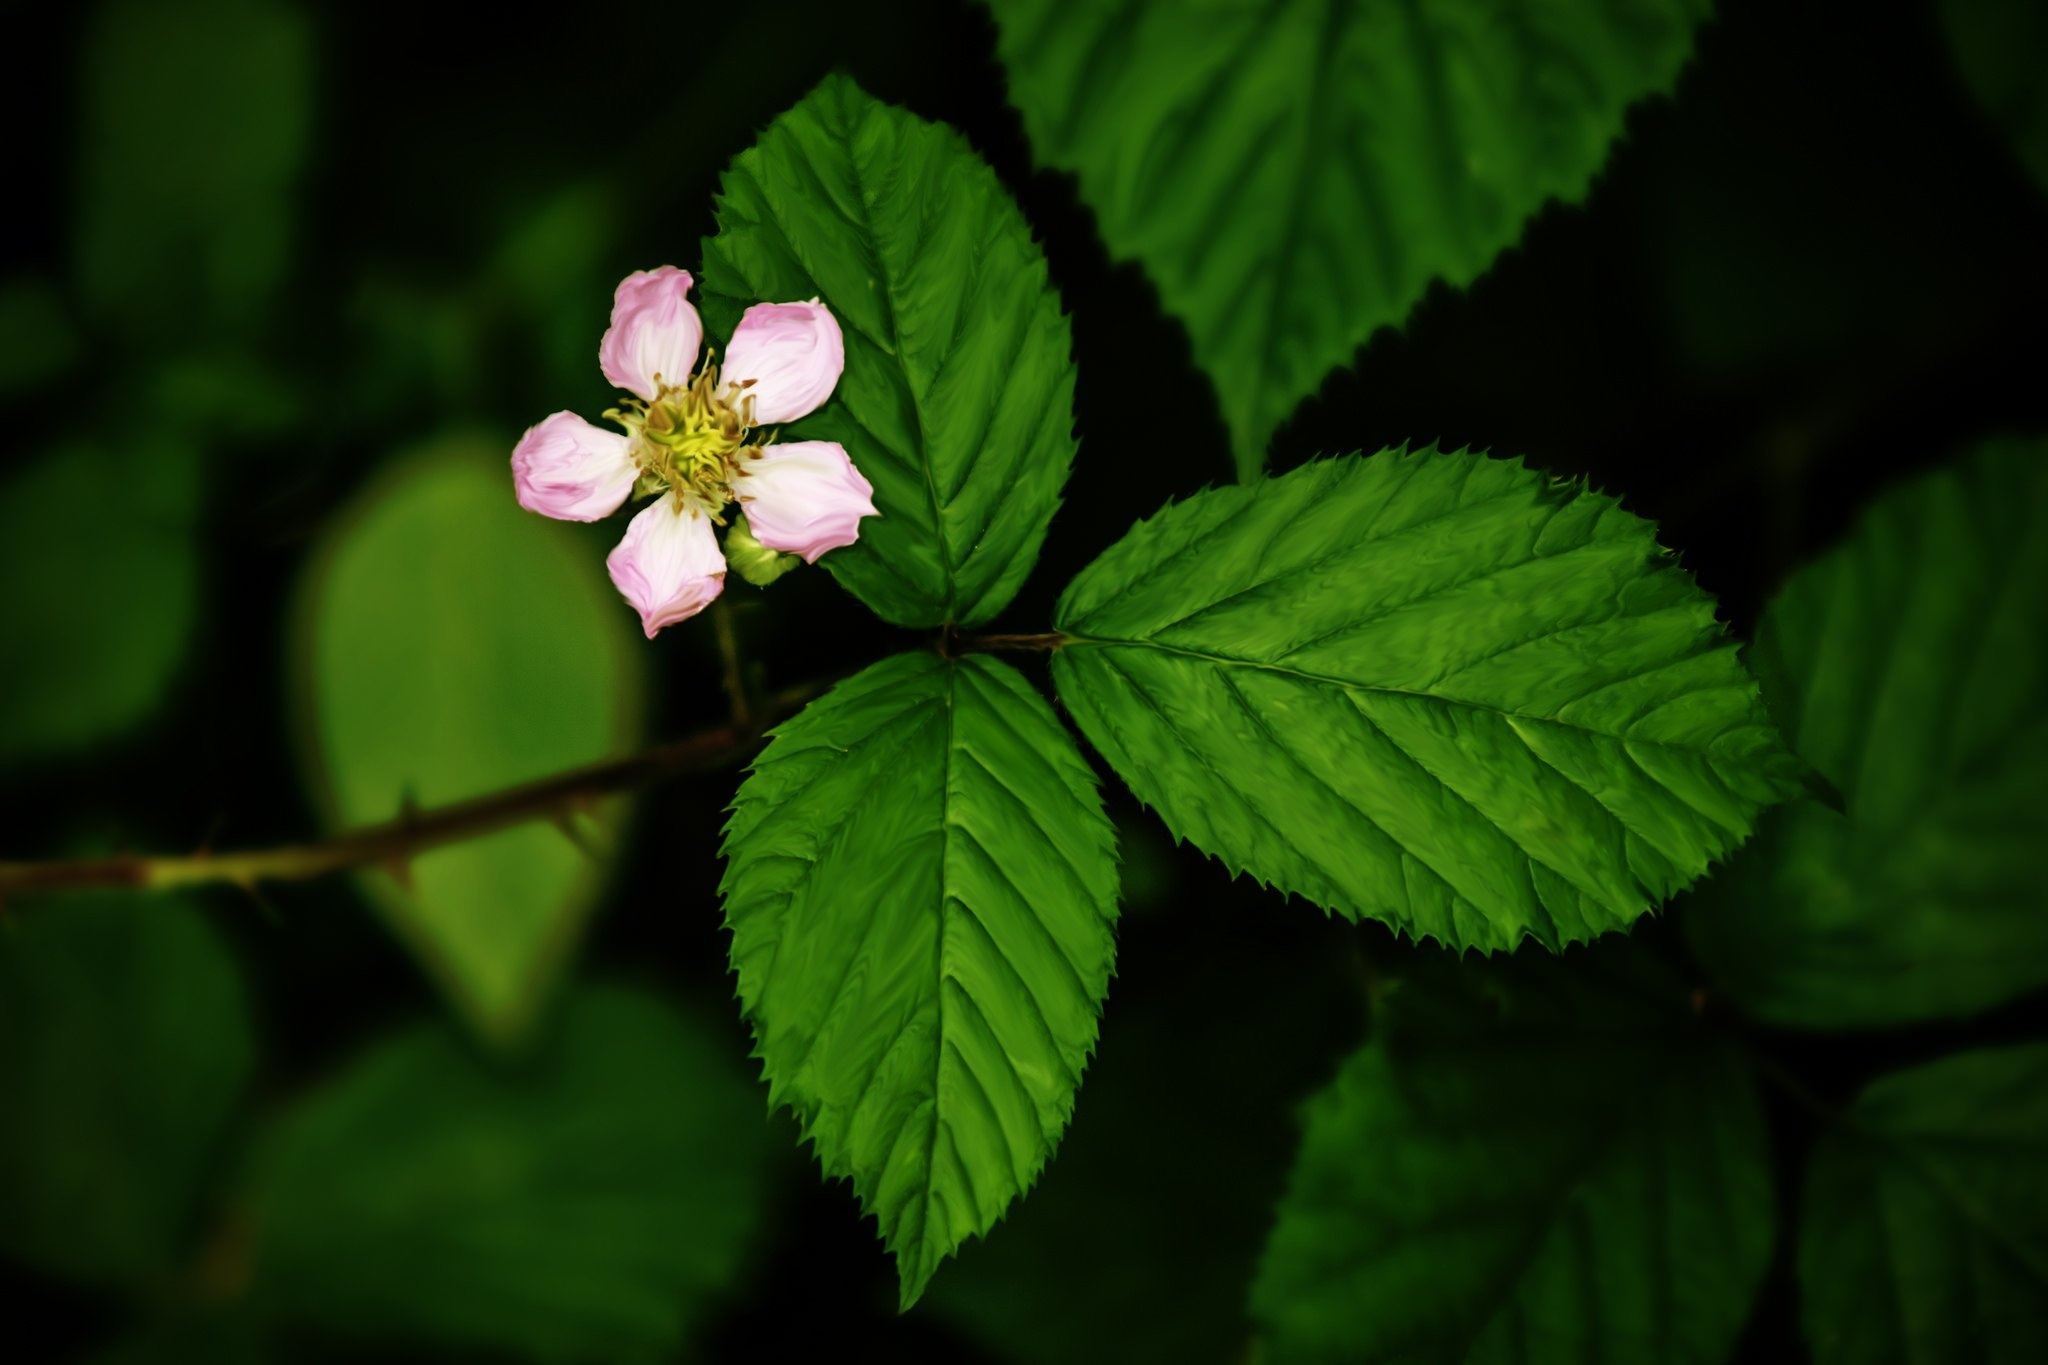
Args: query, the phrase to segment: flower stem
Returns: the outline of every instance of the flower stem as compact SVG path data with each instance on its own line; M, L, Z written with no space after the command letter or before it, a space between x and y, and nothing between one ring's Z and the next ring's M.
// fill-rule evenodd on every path
M811 683L767 697L748 722L735 721L623 758L596 763L437 808L405 811L393 820L347 831L326 839L225 853L206 850L174 856L118 855L95 859L0 863L0 905L16 894L94 888L160 889L227 883L251 890L260 882L305 880L356 867L383 866L402 876L412 859L429 850L475 838L512 826L549 818L567 827L573 816L600 798L637 788L668 777L729 767L754 749L770 726L801 708L825 686Z

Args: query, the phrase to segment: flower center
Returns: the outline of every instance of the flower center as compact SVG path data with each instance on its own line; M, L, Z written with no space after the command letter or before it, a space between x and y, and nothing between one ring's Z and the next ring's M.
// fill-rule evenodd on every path
M686 387L663 385L653 403L628 398L624 407L608 410L604 416L622 426L633 439L630 452L642 471L635 493L673 493L681 503L698 505L716 521L731 496L731 485L747 435L753 429L751 397L721 394L716 365L708 361Z

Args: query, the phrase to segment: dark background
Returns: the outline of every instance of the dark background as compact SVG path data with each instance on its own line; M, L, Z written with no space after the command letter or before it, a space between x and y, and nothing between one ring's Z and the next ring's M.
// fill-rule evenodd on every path
M829 70L964 133L1022 203L1074 321L1081 456L1037 573L994 629L1043 630L1059 587L1135 519L1231 472L1212 392L1137 266L1109 262L1069 179L1035 171L980 8L953 0L871 6L822 4L560 6L542 23L453 6L308 4L318 79L290 283L259 350L303 401L289 431L233 437L207 507L205 606L195 657L147 730L101 753L0 778L0 857L48 856L91 838L153 851L283 842L318 828L291 752L281 683L290 592L312 537L389 452L456 423L483 423L509 446L543 412L601 406L594 354L615 278L636 267L695 264L721 167ZM1742 632L1789 567L1836 537L1872 492L1996 432L2048 428L2048 199L1968 98L1928 5L1723 0L1672 100L1645 104L1582 206L1551 206L1469 291L1434 286L1402 331L1383 330L1277 434L1274 464L1415 440L1487 448L1595 482L1653 520ZM1413 950L1257 889L1169 840L1112 779L1106 785L1123 836L1128 899L1100 1049L1063 1149L1023 1208L939 1273L927 1303L899 1319L892 1268L845 1185L827 1186L792 1144L784 1201L748 1283L705 1345L708 1358L768 1358L804 1347L908 1359L982 1360L973 1315L1072 1323L1072 1341L1106 1341L1238 1302L1292 1148L1295 1107L1361 1034L1361 977ZM393 1024L438 1008L429 987L344 879L214 903L252 981L269 1048L255 1105L278 1102ZM742 1054L716 901L716 839L730 778L673 783L646 797L633 854L591 930L585 970L660 982L724 1011ZM81 43L92 7L9 7L0 36L8 134L0 274L63 275L70 250ZM616 231L580 316L541 336L511 313L472 350L437 359L405 332L405 303L467 274L537 203L581 183L616 206ZM917 642L872 620L822 574L798 574L742 615L748 649L772 685L837 673ZM1816 1093L1840 1098L1876 1071L1965 1042L2015 1036L2042 1014L2022 1007L1972 1026L1830 1043L1766 1039ZM7 409L6 458L36 451L74 427L132 420L121 365L131 348L90 332L74 379ZM125 1311L116 1303L13 1272L0 1274L0 1319L37 1360L85 1350ZM654 644L657 737L685 733L722 706L705 638L672 631ZM1796 1308L1781 1238L1779 1265L1745 1341L1745 1359L1797 1358ZM1773 1098L1789 1185L1812 1120ZM1676 937L1656 923L1643 932L1677 956Z

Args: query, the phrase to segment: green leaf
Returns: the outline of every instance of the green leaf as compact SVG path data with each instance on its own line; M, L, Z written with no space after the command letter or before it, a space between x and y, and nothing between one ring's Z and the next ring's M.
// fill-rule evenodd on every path
M1251 1295L1273 1365L1312 1361L1572 1362L1594 1360L1721 1363L1731 1351L1769 1264L1774 1215L1769 1143L1749 1066L1738 1051L1705 1035L1673 985L1602 951L1569 971L1545 961L1502 974L1466 965L1454 990L1398 984L1378 1034L1307 1107L1303 1145Z
M528 1360L667 1360L736 1280L763 1212L770 1150L752 1088L727 1041L647 994L595 988L569 998L557 1033L516 1072L489 1071L441 1026L411 1028L374 1046L286 1115L265 1144L251 1196L262 1234L253 1275L257 1300L280 1320L348 1340L489 1348Z
M1938 0L1936 8L1952 56L1965 82L1986 117L2008 137L2017 156L2044 190L2048 190L2048 94L2039 78L2039 55L2048 48L2048 11L2025 0Z
M0 398L8 398L46 384L64 373L79 358L80 341L61 294L50 281L31 275L18 275L0 282Z
M115 738L150 717L176 680L189 653L200 609L199 517L201 480L196 452L153 433L140 431L117 458L98 446L74 445L38 458L0 485L0 581L10 585L0 604L0 767L46 759Z
M1723 990L1769 1023L1812 1028L1884 1027L1973 1014L2048 984L2048 867L2040 853L2048 844L2048 441L1991 442L1967 462L1898 486L1866 511L1846 543L1796 573L1764 613L1753 656L1768 699L1794 748L1843 794L1843 813L1801 802L1772 815L1757 844L1707 887L1685 919L1694 948Z
M2048 1357L2048 1044L1967 1052L1883 1078L1869 1087L1816 1147L1804 1192L1798 1260L1806 1329L1816 1365L1883 1365L1923 1361L2032 1362Z
M740 994L775 1103L795 1111L829 1175L849 1177L898 1263L904 1309L914 1303L944 1256L989 1229L1044 1166L1071 1112L1113 966L1116 884L1115 843L1089 768L1051 710L1012 667L984 656L900 655L868 668L779 728L738 793L726 834L725 905Z
M129 336L189 338L213 330L251 327L274 297L290 260L292 193L312 122L312 35L298 9L266 0L106 0L85 41L75 268L82 301L90 311Z
M473 438L449 438L405 460L338 519L317 556L295 612L301 627L298 702L309 776L331 824L345 826L395 819L408 802L427 807L464 799L630 750L640 731L641 657L626 608L604 580L601 547L517 507L501 450ZM421 855L404 870L406 885L385 870L364 874L365 889L473 1026L494 1042L516 1040L546 996L600 891L608 861L585 851L607 841L596 831L578 847L558 828L534 823Z
M1462 288L1482 272L1544 202L1582 196L1634 100L1669 87L1690 53L1693 25L1710 10L1709 0L1576 0L1527 6L1496 0L1414 0L1401 4L1348 4L1333 0L1213 0L1195 11L1171 0L988 0L999 21L999 51L1038 160L1075 175L1113 256L1142 262L1168 310L1188 324L1196 360L1216 383L1241 478L1257 474L1271 432L1378 328L1400 324L1436 277Z
M831 77L775 123L727 169L717 207L718 234L704 241L704 304L714 346L722 342L752 302L822 298L842 326L846 369L831 402L790 429L792 438L838 441L873 485L881 517L863 523L860 541L822 560L847 588L891 623L915 627L986 622L1011 600L1034 563L1075 454L1070 330L1029 227L993 173L957 133L871 99L846 77Z
M1709 599L1655 542L1653 528L1604 496L1505 461L1427 450L1325 460L1278 478L1201 493L1141 524L1073 580L1056 613L1068 640L1052 661L1059 694L1088 738L1175 833L1239 871L1354 919L1365 915L1459 948L1512 948L1527 935L1552 948L1626 926L1742 840L1762 807L1792 791L1790 765Z
M197 1197L251 1071L254 1043L247 1003L235 966L199 910L178 896L77 895L41 904L0 931L0 1097L0 1252L69 1279L142 1289L170 1279L194 1238Z

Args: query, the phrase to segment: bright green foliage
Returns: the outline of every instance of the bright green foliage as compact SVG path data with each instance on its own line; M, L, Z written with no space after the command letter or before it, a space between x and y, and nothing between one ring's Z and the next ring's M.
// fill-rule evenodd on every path
M1292 0L988 0L1000 23L999 50L1038 159L1075 175L1113 255L1142 261L1168 310L1187 322L1196 359L1216 383L1242 478L1257 473L1271 432L1379 327L1400 324L1435 277L1463 287L1519 236L1524 221L1550 198L1577 199L1601 164L1631 102L1673 83L1710 0L1413 0L1400 4Z
M515 505L503 452L478 441L454 439L409 458L336 522L303 591L299 700L314 783L332 823L348 825L395 819L408 801L425 807L458 800L596 760L631 747L639 731L640 657L629 614L604 579L599 548ZM522 826L428 853L403 869L407 885L385 870L366 872L363 884L412 949L481 1034L503 1042L523 1030L570 951L601 887L603 869L587 851L605 840L586 822L585 849L546 824Z
M603 1362L672 1359L694 1322L735 1279L763 1211L768 1147L751 1086L727 1041L645 994L590 989L568 999L556 1033L518 1071L494 1075L441 1026L415 1028L383 1042L285 1116L266 1144L251 1197L261 1233L254 1273L257 1299L277 1319L367 1341L485 1348L530 1360Z
M1772 708L1794 748L1842 792L1845 813L1802 802L1772 815L1757 843L1707 889L1688 923L1695 947L1722 986L1752 1012L1774 1023L1819 1028L1882 1027L1975 1013L2048 982L2048 630L2048 441L1992 443L1967 462L1890 491L1866 512L1848 541L1796 574L1764 614L1753 656Z
M790 438L837 440L872 484L881 517L863 523L859 542L820 561L879 615L902 626L978 625L1008 603L1034 563L1075 453L1070 330L1029 227L991 170L956 132L870 98L848 79L833 76L777 121L727 170L717 208L718 234L704 241L704 306L713 344L720 344L752 302L823 298L846 336L845 372L831 402L790 429Z
M119 459L97 446L69 446L31 462L0 484L0 582L11 586L0 598L0 765L50 757L85 747L131 729L158 708L186 662L199 611L199 547L197 535L201 477L195 451L145 430L124 441Z
M2042 54L2048 51L2048 9L2027 0L1939 0L1936 7L1956 66L1986 116L2008 136L2015 152L2044 190L2048 190L2048 93L2040 78Z
M311 127L312 37L297 8L269 0L107 0L96 17L85 45L75 262L81 299L94 314L130 336L176 338L182 345L213 328L246 328L272 300L288 266L292 231L289 200Z
M1054 657L1055 683L1076 721L1136 793L1179 836L1253 877L1352 918L1367 915L1459 948L1511 948L1528 935L1553 948L1627 925L1742 840L1762 806L1790 792L1790 765L1709 599L1655 542L1653 528L1604 496L1505 461L1430 450L1328 460L1255 484L1205 491L1139 525L1070 584L1056 614L1070 640Z
M70 1279L141 1289L174 1274L203 1229L195 1226L196 1198L251 1069L253 1043L247 1001L229 955L197 909L177 896L75 895L40 906L0 932L0 1235L0 1253Z
M1070 1114L1112 971L1117 880L1113 837L1088 766L1043 699L1008 665L981 655L954 660L906 653L870 667L779 728L738 794L726 835L724 891L734 966L773 1102L793 1109L829 1174L849 1177L898 1262L903 1307L913 1304L943 1257L989 1229L1043 1168Z
M2024 1365L2048 1358L2048 1044L1968 1052L1886 1077L1870 1086L1816 1148L1804 1191L1798 1260L1806 1328L1816 1365L1910 1365L1915 1362L1992 1362Z
M1252 1310L1267 1339L1260 1358L1273 1364L1389 1361L1570 1363L1596 1360L1720 1364L1732 1347L1771 1259L1773 1201L1767 1136L1749 1068L1739 1052L1704 1035L1679 991L1633 967L1622 980L1539 961L1500 976L1466 965L1456 989L1435 990L1419 981L1398 984L1375 1037L1308 1106L1301 1152L1252 1293Z

